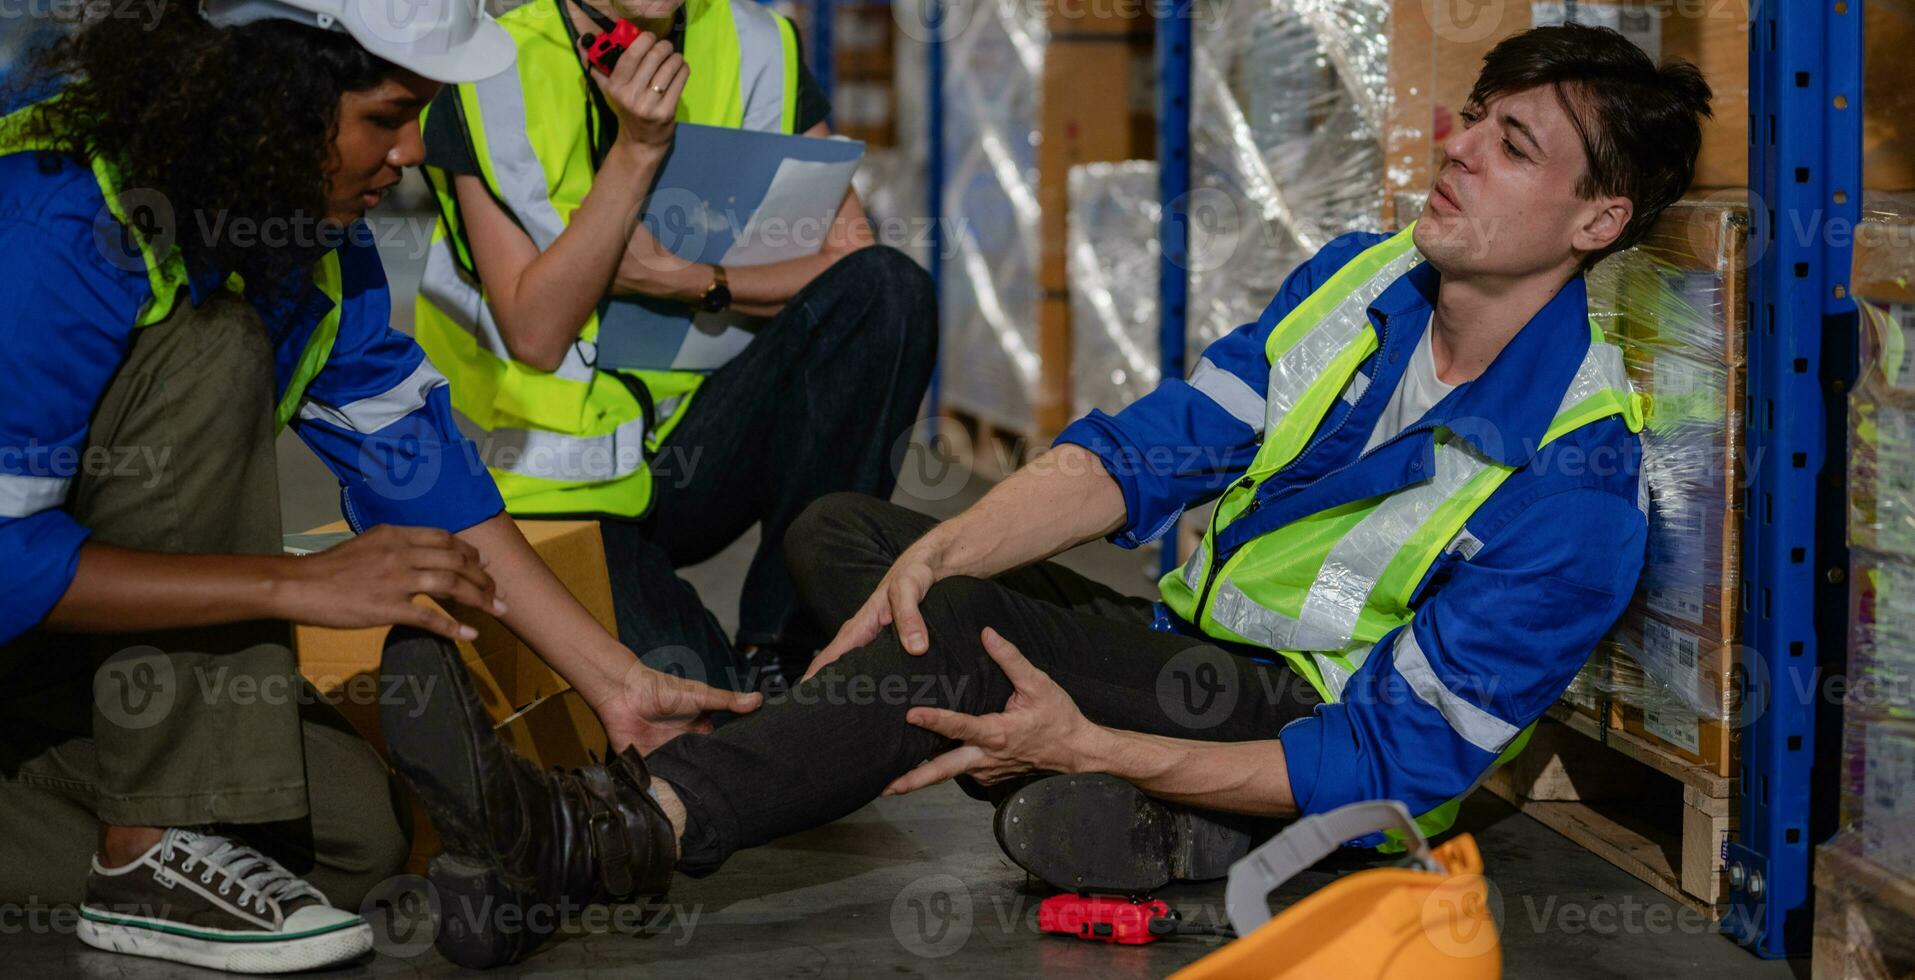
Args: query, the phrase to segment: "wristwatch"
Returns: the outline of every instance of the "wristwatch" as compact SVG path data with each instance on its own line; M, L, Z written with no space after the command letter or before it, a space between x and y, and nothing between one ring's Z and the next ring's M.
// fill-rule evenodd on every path
M732 297L725 269L720 265L714 265L713 282L706 288L698 306L703 312L714 313L722 311L731 305Z

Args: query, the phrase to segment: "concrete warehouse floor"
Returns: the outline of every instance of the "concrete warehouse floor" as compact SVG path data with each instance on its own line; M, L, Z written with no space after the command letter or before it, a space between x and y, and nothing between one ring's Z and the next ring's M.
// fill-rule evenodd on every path
M878 801L840 822L741 854L712 878L676 881L668 914L647 915L636 929L569 936L501 977L640 972L649 977L797 978L801 977L1094 975L1104 979L1162 976L1216 948L1218 939L1180 938L1140 947L1111 947L1037 934L1035 909L1043 894L1000 854L990 832L990 810L947 785L914 795ZM1519 978L1680 976L1747 980L1790 975L1790 964L1760 962L1655 891L1483 793L1467 805L1462 825L1478 835L1499 914L1508 977ZM64 930L22 930L18 921L0 921L0 948L15 976L187 977L219 974L91 951ZM304 448L289 438L280 458L286 526L298 531L338 517L333 481ZM1125 591L1146 592L1155 556L1093 543L1065 557L1071 566ZM931 513L952 514L981 493L979 481L909 467L898 501ZM688 574L729 627L735 623L737 589L755 541L749 537ZM401 319L408 322L423 220L401 218L387 250ZM458 972L428 949L408 958L385 955L327 976L446 976ZM1192 921L1223 921L1222 882L1168 889L1162 896ZM1286 905L1361 864L1347 862L1307 872L1278 895L1275 905Z

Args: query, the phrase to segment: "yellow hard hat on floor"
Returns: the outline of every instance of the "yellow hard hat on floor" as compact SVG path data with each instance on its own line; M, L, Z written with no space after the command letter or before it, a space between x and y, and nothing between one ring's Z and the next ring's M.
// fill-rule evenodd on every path
M1501 949L1479 853L1471 836L1461 834L1432 851L1403 805L1393 800L1353 804L1299 821L1231 866L1226 911L1240 938L1172 976L1171 980L1269 980L1273 978L1379 978L1385 980L1490 980L1501 976ZM1410 866L1357 871L1310 895L1272 919L1266 902L1271 891L1352 839L1388 829L1402 830L1410 845Z

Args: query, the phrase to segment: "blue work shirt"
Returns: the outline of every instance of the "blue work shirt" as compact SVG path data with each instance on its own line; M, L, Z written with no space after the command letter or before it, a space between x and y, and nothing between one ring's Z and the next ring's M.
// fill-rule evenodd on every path
M0 644L39 624L71 584L87 530L62 509L70 483L82 465L91 416L130 349L136 320L152 293L145 267L106 243L119 238L94 173L57 154L28 151L0 156L0 355L0 556ZM341 481L343 509L355 530L386 523L461 530L502 512L503 502L472 445L453 424L446 383L411 339L390 327L390 298L382 265L362 222L338 250L344 287L336 340L324 368L313 378L290 425ZM310 335L334 304L314 288L273 302L254 302L274 342L277 391L283 396ZM224 276L199 275L175 301L199 304L223 287Z
M1295 460L1258 487L1259 508L1225 527L1216 540L1219 561L1253 539L1310 514L1411 486L1434 475L1435 430L1440 426L1516 472L1466 520L1464 530L1427 572L1412 597L1413 620L1382 638L1335 702L1281 729L1280 736L1295 801L1304 814L1366 799L1397 799L1421 814L1467 791L1496 758L1503 740L1537 719L1562 693L1631 598L1644 561L1647 531L1638 437L1616 416L1580 427L1538 449L1590 345L1585 281L1575 277L1533 317L1478 378L1458 386L1405 430L1364 456L1363 449L1430 322L1440 276L1423 262L1390 284L1367 309L1380 341ZM1170 380L1114 416L1095 411L1069 426L1057 439L1095 452L1122 488L1128 516L1111 541L1132 548L1168 532L1186 508L1212 499L1243 476L1261 445L1270 368L1265 346L1275 326L1339 268L1388 235L1358 233L1339 236L1291 274L1261 316L1210 345L1189 380ZM1195 634L1160 605L1160 620Z

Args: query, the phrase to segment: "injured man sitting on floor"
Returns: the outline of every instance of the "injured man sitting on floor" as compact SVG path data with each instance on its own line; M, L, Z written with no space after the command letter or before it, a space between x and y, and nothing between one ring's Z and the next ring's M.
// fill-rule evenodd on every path
M998 807L998 841L1016 864L1058 887L1142 893L1173 879L1218 877L1279 820L1368 799L1401 800L1428 833L1449 826L1460 800L1491 768L1512 757L1624 608L1643 566L1647 526L1639 471L1642 414L1617 350L1591 322L1583 274L1598 259L1636 243L1691 183L1710 88L1691 64L1657 64L1614 31L1566 24L1517 34L1489 53L1419 220L1397 234L1345 233L1292 273L1262 315L1211 345L1187 380L1170 380L1114 416L1093 412L965 513L942 523L876 499L841 494L816 502L790 530L786 555L808 610L837 634L799 686L710 734L688 734L578 773L541 772L497 739L453 645L424 633L394 634L383 670L426 680L402 688L460 694L387 706L409 720L385 727L396 766L417 788L448 847L430 874L450 921L464 908L621 902L664 892L674 872L711 875L736 851L843 817L870 801L952 779ZM1162 579L1159 602L1118 594L1046 560L1096 537L1132 548L1166 535L1188 508L1215 500L1215 515L1189 563ZM539 931L457 927L438 936L453 961L478 967L521 959L544 939Z

